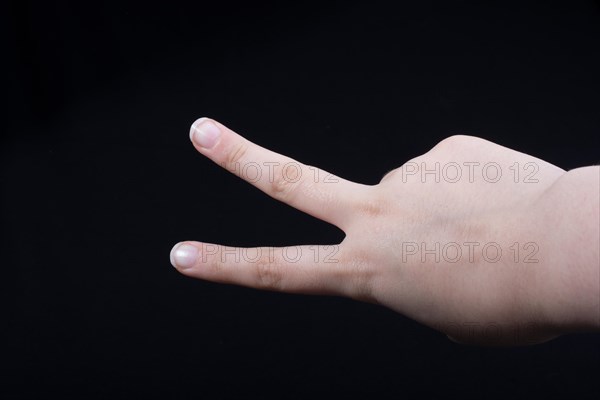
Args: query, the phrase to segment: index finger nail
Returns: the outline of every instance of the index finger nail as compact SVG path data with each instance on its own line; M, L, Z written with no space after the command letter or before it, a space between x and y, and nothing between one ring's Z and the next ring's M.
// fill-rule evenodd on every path
M173 266L180 269L186 269L190 268L194 266L198 257L198 250L195 246L188 244L184 243L180 243L175 245L171 251L170 260Z
M190 130L190 136L191 140L199 146L208 149L210 149L214 147L220 138L221 132L218 126L212 121L207 118L200 118L193 123Z

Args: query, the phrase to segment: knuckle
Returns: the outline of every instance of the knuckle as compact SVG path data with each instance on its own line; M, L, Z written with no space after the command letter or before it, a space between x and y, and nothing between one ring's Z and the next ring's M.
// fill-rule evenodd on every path
M367 201L361 202L358 206L361 213L366 216L373 217L380 216L384 211L384 206L379 201L375 200L369 200Z
M271 191L274 197L284 201L289 199L297 192L299 187L304 184L304 181L300 170L294 172L290 172L290 168L286 168L286 165L276 169L271 185Z
M260 288L270 290L280 290L282 286L283 272L280 263L273 257L265 256L261 256L261 258L257 261L256 266L257 286Z
M373 292L373 288L374 272L369 263L368 263L363 260L355 260L351 265L349 273L350 273L350 293L351 297L357 300L369 302L376 302Z
M241 142L234 145L228 152L225 157L225 162L227 167L233 168L242 161L245 155L248 150L248 145L245 141L241 141Z
M374 186L363 196L358 196L354 200L354 205L357 212L362 215L369 217L377 217L383 215L388 207L386 198L385 191L382 187Z
M340 259L342 267L339 271L339 278L345 282L346 292L347 296L356 300L374 303L378 303L374 293L374 283L376 274L376 270L366 256L356 251L352 251L341 256Z
M448 137L442 140L435 145L430 151L439 150L452 150L463 147L477 140L477 138L467 135L457 134Z

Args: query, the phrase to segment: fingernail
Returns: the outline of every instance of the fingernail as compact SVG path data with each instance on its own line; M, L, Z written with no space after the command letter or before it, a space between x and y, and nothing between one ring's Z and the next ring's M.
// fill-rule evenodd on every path
M190 137L192 141L203 148L210 149L216 145L220 136L221 132L215 123L206 118L200 118L193 123L190 132Z
M184 269L190 268L194 266L198 257L198 250L196 247L189 244L182 244L180 243L175 245L171 251L170 256L170 260L173 266L177 268Z

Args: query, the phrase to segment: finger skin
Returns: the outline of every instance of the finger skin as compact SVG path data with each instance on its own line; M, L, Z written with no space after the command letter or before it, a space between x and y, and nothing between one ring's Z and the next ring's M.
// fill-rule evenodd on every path
M357 279L357 268L347 261L348 257L344 253L342 245L304 245L300 246L241 248L191 241L176 244L171 253L171 262L179 272L187 276L216 282L240 285L259 289L285 292L309 294L342 295L353 297L368 297L367 291L369 275L366 270L361 271L360 279ZM177 262L183 247L192 253L193 261L184 264Z
M199 152L224 168L250 183L262 191L274 198L315 217L333 224L343 229L351 219L356 209L367 199L370 186L347 181L315 167L305 165L289 157L271 151L251 142L218 122L207 118L200 118L192 125L190 136L195 147ZM198 139L198 131L213 131L213 126L218 128L219 136L212 148L203 147Z

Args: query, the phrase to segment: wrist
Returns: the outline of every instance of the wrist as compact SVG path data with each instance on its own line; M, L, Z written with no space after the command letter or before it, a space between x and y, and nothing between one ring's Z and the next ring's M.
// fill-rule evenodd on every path
M599 253L600 235L599 231L600 187L599 167L587 167L570 171L557 180L547 192L535 205L536 218L538 222L540 235L547 248L545 254L544 276L537 280L542 292L542 301L546 306L546 313L554 329L564 333L592 331L600 331L600 266Z

